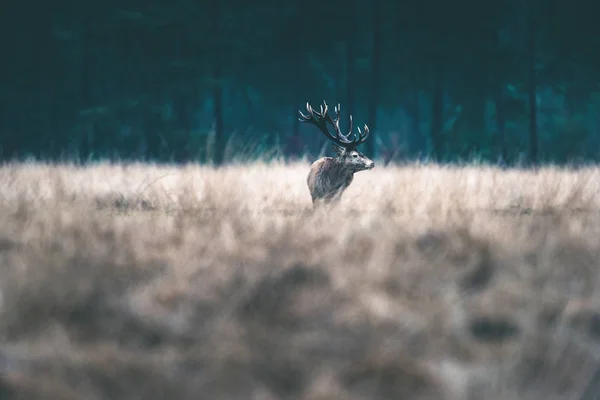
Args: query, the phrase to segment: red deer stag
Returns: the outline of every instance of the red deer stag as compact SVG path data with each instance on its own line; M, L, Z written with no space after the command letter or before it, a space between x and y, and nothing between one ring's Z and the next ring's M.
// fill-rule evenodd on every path
M299 121L314 125L329 139L333 142L333 149L338 154L334 157L323 157L312 164L307 179L307 183L312 199L313 205L320 203L328 204L339 201L343 192L351 183L356 172L373 169L375 163L360 152L356 150L357 146L365 142L369 135L369 130L366 124L363 132L358 127L358 138L354 134L352 140L348 138L352 133L352 118L350 114L350 129L347 135L341 134L339 123L340 106L335 107L335 120L328 112L328 105L324 102L320 109L320 113L312 109L309 103L306 104L307 116L300 111ZM327 122L335 129L335 136L327 129Z

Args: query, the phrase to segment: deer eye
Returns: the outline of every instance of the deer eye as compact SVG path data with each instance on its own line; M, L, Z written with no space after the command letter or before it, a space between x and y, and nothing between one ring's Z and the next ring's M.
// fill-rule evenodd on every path
M357 154L353 154L352 156L353 158L357 158L359 156Z

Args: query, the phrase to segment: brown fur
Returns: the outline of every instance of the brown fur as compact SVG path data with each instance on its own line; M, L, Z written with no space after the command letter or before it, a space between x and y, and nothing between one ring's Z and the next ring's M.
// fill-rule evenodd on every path
M343 168L341 164L335 162L334 158L330 157L326 157L318 160L313 163L307 178L307 182L313 203L314 204L321 199L328 203L334 200L339 200L343 191L349 186L353 179L353 174Z
M341 195L352 182L354 177L354 173L374 167L374 163L360 152L354 150L350 151L336 147L338 154L336 157L324 157L314 162L311 166L307 179L307 183L311 196L313 204L338 202L341 198Z
M309 123L316 127L329 139L333 142L333 149L338 153L336 157L325 157L313 163L308 176L307 181L313 204L338 202L343 192L352 182L354 173L364 170L372 169L375 163L363 154L356 150L357 146L365 142L369 135L368 125L364 125L364 131L358 130L358 138L355 134L351 140L349 136L352 132L352 119L350 115L350 131L347 135L341 134L339 123L340 106L334 107L335 119L328 112L328 107L325 102L320 108L320 113L313 109L308 102L306 106L307 114L300 113L299 121ZM328 123L336 131L332 134L327 127Z

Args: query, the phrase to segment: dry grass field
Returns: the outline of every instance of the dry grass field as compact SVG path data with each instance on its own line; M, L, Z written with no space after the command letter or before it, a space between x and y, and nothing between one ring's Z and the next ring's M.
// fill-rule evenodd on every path
M0 168L0 399L266 399L597 399L600 387L600 168L572 170L547 167L538 171L502 170L489 167L448 167L428 166L380 167L358 174L337 208L313 211L305 181L309 164L250 164L216 169L191 165L179 168L142 165L53 166L38 164L8 165Z

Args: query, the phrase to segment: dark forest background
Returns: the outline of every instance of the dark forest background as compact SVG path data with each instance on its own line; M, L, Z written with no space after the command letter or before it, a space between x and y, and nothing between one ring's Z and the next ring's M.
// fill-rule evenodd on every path
M0 4L0 157L4 160L27 157L90 160L102 158L184 162L191 161L222 163L239 156L313 157L327 150L326 139L312 127L298 124L297 113L309 101L316 107L325 99L331 106L341 102L343 129L351 112L357 124L369 124L373 136L361 148L367 155L390 162L429 157L443 162L476 159L496 163L547 162L564 163L597 161L600 157L600 3L596 0L454 0L367 0L286 2L270 0L192 0L10 1Z

